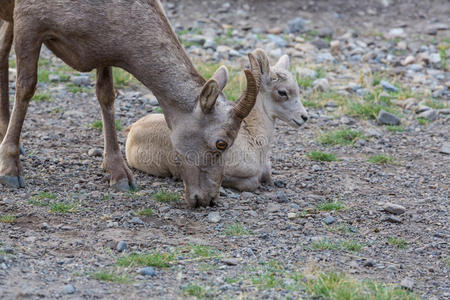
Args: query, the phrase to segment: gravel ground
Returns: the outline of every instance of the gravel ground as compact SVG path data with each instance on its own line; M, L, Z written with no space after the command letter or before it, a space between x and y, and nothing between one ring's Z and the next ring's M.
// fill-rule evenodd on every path
M273 18L271 1L211 1L207 9L196 1L164 2L169 15L194 61L223 62L238 69L246 62L245 53L260 46L275 59L283 53L289 53L300 79L307 73L315 72L310 83L303 82L302 92L312 118L302 129L294 130L278 122L272 154L274 187L265 186L253 193L222 190L217 207L187 210L181 201L157 198L162 195L180 198L183 191L181 182L134 172L140 189L137 193L119 194L108 189L108 176L101 171L103 137L97 121L101 119L93 88L94 75L82 76L68 69L45 48L42 52L42 69L50 71L39 84L37 92L40 98L31 104L22 135L26 155L22 157L27 187L18 191L0 187L0 299L37 298L173 299L195 297L230 299L277 299L314 297L304 283L316 280L321 272L338 271L360 280L368 279L410 289L419 297L427 299L450 299L449 205L450 137L448 51L450 28L448 21L449 1L362 1L351 5L344 1L305 1L304 5L291 1L277 2L279 13ZM123 128L158 108L145 88L133 81L119 86L116 115ZM342 104L340 96L350 98L377 92L377 96L391 97L392 107L401 121L400 127L381 126L375 119L351 113ZM320 142L320 136L343 127L362 133L347 145L328 145ZM143 270L139 263L127 264L120 260L133 252L160 254L165 263L150 263L155 268ZM338 159L332 162L316 161L307 155L314 150L334 154ZM309 20L298 33L282 21L299 17ZM368 160L375 154L387 160L379 165ZM365 84L366 80L374 81L377 76L388 83ZM123 148L126 134L118 133ZM399 93L388 93L391 83ZM269 20L262 25L258 18ZM15 86L11 81L11 97ZM405 63L410 55L414 61ZM212 11L222 11L213 17ZM14 76L13 62L10 74Z

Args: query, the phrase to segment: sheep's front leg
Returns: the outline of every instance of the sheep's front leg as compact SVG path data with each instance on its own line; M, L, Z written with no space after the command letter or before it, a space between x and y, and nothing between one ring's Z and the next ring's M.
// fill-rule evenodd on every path
M113 87L112 67L106 67L97 69L97 78L96 89L97 97L101 107L103 123L104 143L104 160L102 166L103 169L111 175L110 184L111 187L116 190L125 192L136 188L132 173L125 162L119 148L115 125L114 108L115 95Z
M9 54L11 49L13 38L13 23L4 22L0 28L0 143L1 143L6 133L9 121L10 116L9 103L9 77L8 79L9 71Z

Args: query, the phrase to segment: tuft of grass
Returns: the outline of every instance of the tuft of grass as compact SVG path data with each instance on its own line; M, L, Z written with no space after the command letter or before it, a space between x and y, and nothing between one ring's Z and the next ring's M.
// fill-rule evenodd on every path
M91 89L86 87L80 86L77 85L72 83L68 83L66 86L66 90L71 93L75 94L80 93L87 93L91 92Z
M129 86L131 84L136 81L133 76L124 70L119 68L113 68L113 76L114 84L117 86L122 88L125 87Z
M308 158L314 161L318 161L329 162L335 161L337 160L336 155L328 153L318 151L314 151L308 154L307 155Z
M207 297L208 292L207 292L206 288L203 287L197 284L189 284L182 288L183 295L193 297L199 298L203 298Z
M441 67L443 70L447 70L448 66L447 57L447 51L449 48L449 46L447 45L440 45L439 48L439 53L441 60Z
M319 142L325 145L351 145L355 143L358 139L363 138L363 134L359 131L358 131L351 129L339 129L331 131L330 131L323 134L319 137Z
M389 244L395 246L400 249L406 249L408 247L408 243L403 239L401 239L393 237L388 237L388 239L387 239Z
M89 126L92 128L99 130L103 130L103 124L101 120L96 120ZM115 126L117 131L121 131L123 130L123 126L120 121L121 120L115 120Z
M41 207L50 205L48 200L54 200L58 197L57 196L55 193L47 192L40 192L39 194L34 196L29 199L28 203L35 206L41 206Z
M374 155L368 158L368 162L375 164L383 165L394 164L394 162L395 162L393 158L389 156L383 155L379 154L381 155Z
M327 299L334 299L347 300L360 299L383 300L389 299L404 300L419 300L420 297L404 289L397 287L390 286L386 284L377 282L372 280L363 280L361 281L350 277L342 273L330 272L328 273L322 273L310 279L306 280L305 285L305 289L308 294L314 298Z
M198 258L202 257L204 258L216 256L218 254L218 250L213 248L209 246L193 244L190 244L187 250L192 258Z
M327 202L321 203L316 206L316 209L320 211L336 211L345 209L345 205L341 202L337 201L339 202Z
M360 243L358 241L352 240L344 240L346 241L342 241L340 245L343 250L345 250L355 252L359 252L364 246Z
M111 272L103 271L99 271L101 272L94 273L91 275L93 279L101 281L105 281L114 283L125 284L130 284L132 281L129 277L125 275L121 275Z
M448 108L448 105L446 103L433 99L428 99L425 101L425 105L429 107L437 110L439 109L443 109Z
M153 195L153 197L156 201L161 202L169 203L174 202L178 202L181 196L179 193L175 193L166 191L164 190L160 190L159 192Z
M16 220L16 216L14 215L1 215L0 218L0 223L8 223L10 224L15 222Z
M52 98L51 97L49 93L35 93L34 97L33 95L32 101L40 102L44 101L48 101Z
M418 117L417 120L419 125L425 126L429 124L431 122L427 119L422 117Z
M152 208L144 208L146 209L140 210L136 213L140 216L146 216L148 217L154 215L154 212Z
M405 130L405 128L403 126L399 125L389 125L385 126L386 130L395 134L399 132L404 132Z
M313 83L315 79L310 77L300 77L297 73L297 82L300 87L305 89L313 86Z
M240 236L251 235L252 233L251 231L246 228L246 227L239 223L235 223L233 224L229 224L225 229L225 234L228 236Z
M77 204L73 203L57 202L55 202L50 204L50 212L53 213L60 213L64 214L76 212L77 210Z
M235 101L239 98L246 87L246 80L244 74L239 69L233 68L229 68L229 77L228 82L226 86L223 91L227 99L232 100L230 101ZM206 80L210 79L217 70L222 64L216 63L197 63L196 67L198 71Z
M17 67L16 60L14 59L10 59L9 62L9 68L15 68Z
M176 260L175 254L171 253L159 252L151 252L153 253L140 254L136 253L132 253L121 257L117 260L116 265L123 267L138 266L149 266L161 268L165 268L170 266L170 264Z
M330 241L331 240L325 239L320 239L322 240L314 241L312 242L311 247L314 250L339 250L340 248L340 247L339 243Z
M39 68L38 71L38 82L44 82L46 83L50 82L49 77L49 76L51 73L50 71L44 68Z

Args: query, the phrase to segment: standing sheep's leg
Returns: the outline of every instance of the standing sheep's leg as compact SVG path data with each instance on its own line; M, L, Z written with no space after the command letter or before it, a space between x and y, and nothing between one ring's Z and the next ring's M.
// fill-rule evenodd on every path
M19 34L15 31L16 36L15 49L17 60L17 72L15 101L11 119L3 141L0 147L0 183L14 187L24 187L24 181L22 175L22 169L19 156L20 152L20 148L19 144L21 131L28 107L30 101L34 94L37 81L37 73L39 54L40 54L41 42L35 39L32 32L28 31Z
M9 79L8 77L9 73L8 68L9 70L9 54L11 49L13 38L13 23L4 22L0 28L0 144L3 139L6 133L9 121L10 116L9 103Z
M112 67L106 67L97 69L97 80L96 89L97 97L101 107L103 121L104 141L104 160L102 166L103 169L111 175L110 185L115 189L121 191L128 191L131 189L136 189L132 173L125 162L119 148L115 125L114 108L115 95L113 85Z

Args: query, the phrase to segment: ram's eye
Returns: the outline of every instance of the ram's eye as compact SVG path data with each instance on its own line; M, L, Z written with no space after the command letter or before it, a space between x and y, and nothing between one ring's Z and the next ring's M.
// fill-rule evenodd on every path
M222 151L227 149L228 145L225 141L221 140L218 140L216 143L216 147L217 149Z
M283 97L287 97L287 92L284 90L278 90L278 92L279 96Z

